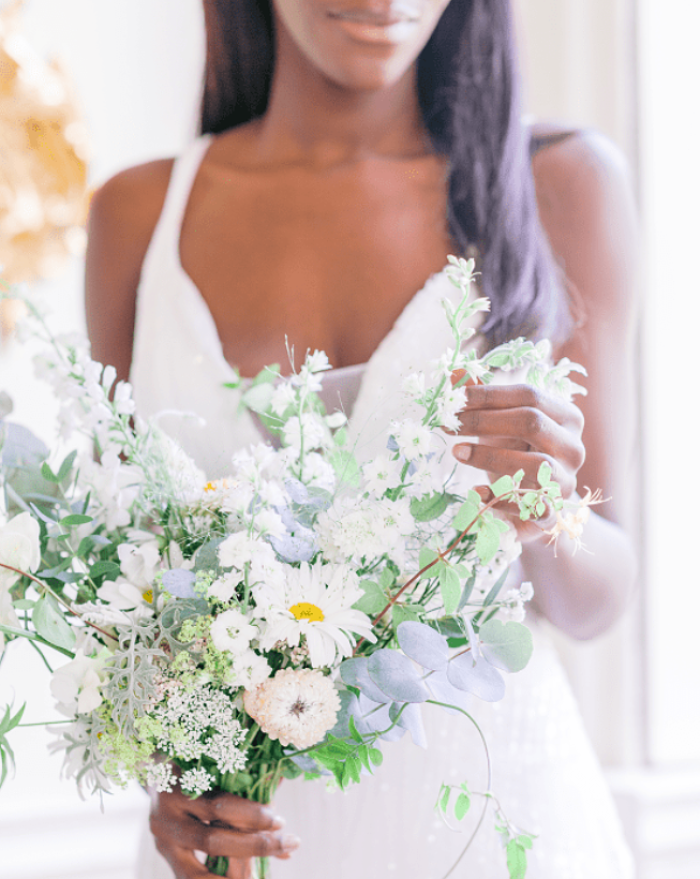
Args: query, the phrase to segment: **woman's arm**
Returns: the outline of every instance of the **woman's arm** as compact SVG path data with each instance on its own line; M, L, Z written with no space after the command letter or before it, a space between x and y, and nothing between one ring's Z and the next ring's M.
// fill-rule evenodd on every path
M116 367L119 380L127 380L131 363L137 290L144 258L165 199L172 164L172 160L162 160L135 167L119 173L96 191L91 203L88 224L88 245L86 257L85 302L88 333L91 342L93 359Z
M547 459L562 482L565 495L572 495L577 486L601 489L607 501L593 511L583 534L584 548L574 554L575 546L563 535L555 552L541 532L526 528L523 561L526 577L534 582L537 607L550 621L575 638L590 638L605 630L618 618L627 603L635 577L636 563L632 542L621 526L632 522L637 479L635 448L637 424L634 361L638 302L637 231L629 176L624 161L614 147L599 135L586 132L544 149L533 162L541 220L556 255L579 299L584 315L569 341L556 352L557 357L566 356L586 366L588 396L577 398L577 405L556 408L542 395L533 397L529 388L468 388L469 405L463 419L463 434L483 437L485 442L469 447L469 464L500 474L513 471L513 450L488 447L493 416L509 414L510 446L525 448L526 474L533 480L542 459ZM581 439L585 448L585 461L581 453Z

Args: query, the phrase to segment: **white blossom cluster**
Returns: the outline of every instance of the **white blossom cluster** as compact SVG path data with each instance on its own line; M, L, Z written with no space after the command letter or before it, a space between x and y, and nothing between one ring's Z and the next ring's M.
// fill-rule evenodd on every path
M156 706L152 713L153 718L162 725L157 747L162 753L187 761L196 761L206 757L213 761L221 773L234 772L243 768L246 762L245 751L239 747L245 739L245 730L238 719L230 696L207 685L188 690L181 688L171 689L167 699Z

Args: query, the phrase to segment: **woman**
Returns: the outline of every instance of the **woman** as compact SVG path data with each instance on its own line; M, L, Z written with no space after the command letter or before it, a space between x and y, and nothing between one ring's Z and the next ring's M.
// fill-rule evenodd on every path
M479 330L483 345L522 333L556 339L556 353L587 365L589 395L576 406L555 401L520 383L470 389L461 434L478 439L453 448L464 479L474 484L523 467L532 480L542 460L549 460L567 498L586 485L613 499L592 516L585 533L586 553L560 542L556 556L542 534L549 521L519 527L525 578L534 581L537 613L578 639L592 637L612 624L624 608L634 575L633 549L619 525L633 441L631 343L635 309L633 213L624 164L599 136L538 127L532 138L520 119L509 0L271 0L204 0L208 45L201 137L179 160L154 162L119 174L98 191L92 204L87 272L87 314L94 356L131 378L142 414L179 407L206 415L207 432L174 421L167 426L214 476L222 473L233 449L260 438L252 419L236 422L236 392L220 390L236 365L244 377L256 374L267 362L287 363L286 337L298 352L323 348L335 367L368 366L335 372L346 409L354 396L356 419L387 418L401 375L436 352L441 277L446 254L478 248L483 292L492 299L492 311ZM388 765L349 796L330 796L318 786L284 782L274 805L303 840L285 832L274 811L224 794L191 802L177 793L156 798L150 823L159 849L179 879L206 876L194 849L231 857L230 876L246 876L250 856L275 855L275 877L397 875L418 879L444 875L465 841L433 827L429 782L464 758L462 781L483 765L462 725L432 720L433 744L424 758L410 743L386 749ZM530 858L536 877L626 877L629 868L609 802L552 649L535 621L538 645L532 667L514 680L505 703L479 716L492 742L504 809L511 820L541 835ZM484 827L455 874L498 878L507 873L494 836ZM557 265L563 269L577 308L567 301ZM427 817L417 817L424 786L429 801ZM162 867L148 866L144 875L160 877Z

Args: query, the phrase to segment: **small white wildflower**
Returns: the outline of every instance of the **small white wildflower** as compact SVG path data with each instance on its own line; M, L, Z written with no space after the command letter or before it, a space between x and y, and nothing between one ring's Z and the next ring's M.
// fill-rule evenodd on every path
M378 497L383 497L386 491L395 488L401 484L401 465L391 461L387 455L380 454L363 465L362 470L364 488Z
M431 450L432 438L430 429L415 421L407 419L400 422L392 422L391 431L396 440L400 454L410 461L429 454Z
M182 790L196 797L200 796L205 792L211 790L215 781L212 775L203 768L194 768L184 771L179 779L179 784Z
M251 625L247 617L237 609L231 609L219 614L211 625L210 630L212 640L217 649L239 655L245 652L249 647L251 641L259 635L257 627Z
M146 780L147 786L153 788L157 792L172 792L177 781L175 776L169 763L165 762L154 764L149 766L146 772Z

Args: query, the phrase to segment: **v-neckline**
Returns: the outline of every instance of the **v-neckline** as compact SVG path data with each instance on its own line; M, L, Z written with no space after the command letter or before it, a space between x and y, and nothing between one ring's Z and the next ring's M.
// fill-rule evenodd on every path
M196 179L213 139L211 135L205 135L202 139L200 155L189 181L189 186L181 205L175 235L171 238L174 248L172 255L176 271L181 278L193 301L196 310L201 316L208 339L207 351L209 356L214 358L225 376L224 381L231 380L251 381L253 377L241 377L238 369L226 359L220 334L211 310L201 290L185 269L181 257L181 239L183 225ZM379 342L366 363L342 367L333 367L332 370L337 376L344 371L364 366L357 393L355 405L348 418L350 424L362 393L366 378L371 366L389 343L397 328L408 316L427 292L431 290L435 279L439 277L450 264L446 262L442 269L431 274L421 286L406 303L392 324L390 329Z

